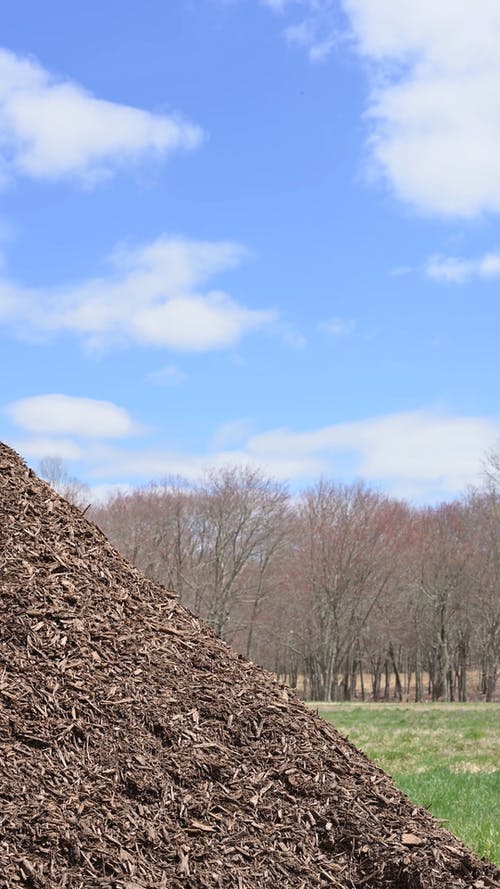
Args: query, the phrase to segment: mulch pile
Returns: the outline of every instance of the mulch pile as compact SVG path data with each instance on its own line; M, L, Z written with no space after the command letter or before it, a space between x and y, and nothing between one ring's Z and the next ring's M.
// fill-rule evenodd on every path
M167 889L238 889L346 887L413 889L500 886L499 873L491 864L479 860L422 809L414 809L383 772L265 672L241 658L176 601L172 593L147 580L112 548L100 531L35 476L11 449L0 445L1 610L0 617L0 889Z

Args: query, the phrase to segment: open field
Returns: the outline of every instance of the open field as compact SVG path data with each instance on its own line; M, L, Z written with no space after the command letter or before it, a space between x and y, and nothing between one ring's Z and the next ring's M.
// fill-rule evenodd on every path
M500 865L500 704L424 704L420 705L374 704L311 704L327 720L394 778L397 785L416 805L425 806L449 829L478 854Z

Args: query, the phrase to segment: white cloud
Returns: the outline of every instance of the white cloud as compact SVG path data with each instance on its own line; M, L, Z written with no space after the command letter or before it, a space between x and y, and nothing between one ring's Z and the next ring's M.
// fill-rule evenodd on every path
M114 497L121 494L124 495L132 493L133 489L132 485L116 483L118 484L103 484L90 486L85 496L92 505L97 506L104 504Z
M251 433L253 423L247 418L241 418L239 419L231 420L221 424L215 432L212 438L212 444L215 449L230 447L238 447L245 444L244 443Z
M495 0L439 0L343 0L360 53L372 63L373 87L369 116L372 125L371 146L376 163L399 197L423 212L448 216L473 217L483 211L500 211L500 90L500 4Z
M173 298L163 304L146 307L136 316L136 333L141 341L155 345L190 351L203 351L230 345L236 343L243 332L259 326L270 317L265 313L254 312L239 306L223 292L212 291L203 295L185 295Z
M256 455L243 447L234 449L226 448L201 454L193 454L154 447L141 450L124 450L112 447L107 453L102 452L98 458L93 457L90 473L93 477L107 478L140 479L146 481L157 480L170 475L177 475L190 480L197 480L210 468L247 465L261 469L274 478L285 481L306 476L311 477L325 471L327 464L317 457L291 456L284 454Z
M296 24L288 26L284 31L284 35L286 40L289 45L296 45L307 50L309 58L311 62L323 62L337 44L339 39L337 27L332 25L326 29L323 23L317 21L316 16L312 16L307 18Z
M296 3L267 0L266 5L278 14L300 9L301 18L287 25L284 32L287 43L305 48L311 61L322 61L338 46L344 43L348 31L360 55L369 62L368 72L371 82L371 97L367 114L370 127L369 144L373 170L387 180L398 197L424 213L446 216L473 217L483 212L500 212L500 90L500 5L497 0L390 0L300 0ZM340 9L346 15L348 25L340 21Z
M138 430L126 410L111 402L59 394L47 394L19 399L7 406L6 411L15 425L36 436L58 436L73 435L87 439L94 438L120 438L128 436ZM68 456L67 444L60 440L61 446L66 448L65 455L58 449L57 453L61 456ZM45 438L43 445L51 443Z
M464 283L469 280L477 278L485 280L500 277L500 252L490 252L478 258L468 259L453 257L432 256L428 261L425 268L426 275L435 280L447 283Z
M58 457L63 460L72 461L76 461L88 456L87 451L84 447L72 439L61 437L37 437L33 438L12 438L10 441L11 446L26 459L31 459L40 460L46 457Z
M429 410L421 410L372 418L354 422L336 424L306 433L295 433L285 429L279 429L255 436L247 442L246 450L255 457L260 456L262 460L282 454L299 461L320 458L329 466L328 471L334 475L346 454L350 457L352 473L394 492L411 489L419 490L422 496L443 497L455 494L477 480L483 454L500 438L500 422L480 417L465 417L442 414Z
M285 27L283 31L283 36L289 45L305 49L311 62L323 62L338 43L341 35L341 31L338 21L337 0L261 0L262 4L268 7L275 13L282 15L291 8L300 10L301 14L300 19Z
M173 114L159 114L96 98L79 85L52 75L37 62L3 49L0 53L0 162L3 180L20 174L37 179L75 178L89 185L107 176L125 162L135 161L146 153L160 157L181 149L193 149L201 143L204 134L200 128Z
M155 443L142 447L92 440L87 428L88 440L77 444L63 438L50 440L38 437L14 444L25 457L39 458L52 454L76 460L87 467L86 481L100 479L103 486L123 486L173 475L195 480L211 467L247 465L261 469L272 477L305 485L323 475L346 481L361 478L394 496L407 497L421 503L438 501L455 497L480 479L484 454L500 440L500 421L488 418L453 415L429 409L421 409L326 426L305 432L295 432L288 429L274 429L254 435L247 420L231 421L218 428L205 452L183 452Z
M81 337L88 348L101 349L114 345L133 342L183 351L203 351L233 346L247 333L274 322L277 316L273 311L244 308L224 291L205 289L207 279L236 265L247 253L241 246L231 243L196 242L180 238L162 236L153 242L134 249L122 247L112 255L110 273L106 276L91 279L77 286L55 289L27 289L5 279L0 281L0 318L23 335L56 332L69 332Z

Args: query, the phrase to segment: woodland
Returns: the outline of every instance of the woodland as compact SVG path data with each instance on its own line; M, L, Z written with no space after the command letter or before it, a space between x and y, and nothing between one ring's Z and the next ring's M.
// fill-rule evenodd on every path
M491 701L496 699L500 636L500 456L495 451L486 458L483 484L451 502L421 508L391 497L360 482L344 484L324 478L294 496L282 484L247 466L214 469L196 484L174 477L111 498L106 504L86 510L120 552L148 577L176 593L181 604L203 619L244 656L273 672L310 701L373 700ZM89 500L85 487L66 475L57 461L42 461L40 472L71 500L84 508Z

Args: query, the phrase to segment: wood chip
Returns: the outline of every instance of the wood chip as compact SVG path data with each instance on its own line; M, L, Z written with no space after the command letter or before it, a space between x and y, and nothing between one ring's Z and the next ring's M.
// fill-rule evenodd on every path
M425 838L419 837L412 833L403 833L401 838L401 842L405 845L410 846L416 846L425 844Z

